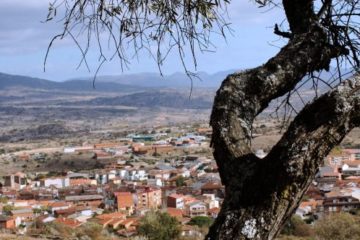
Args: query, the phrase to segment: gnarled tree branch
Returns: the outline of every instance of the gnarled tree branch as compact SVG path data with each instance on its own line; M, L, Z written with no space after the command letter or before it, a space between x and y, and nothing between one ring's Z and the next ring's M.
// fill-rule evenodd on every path
M340 143L349 131L360 124L360 76L358 75L352 79L345 82L308 105L299 113L281 139L264 159L256 158L252 153L245 153L232 161L228 161L229 155L217 156L217 160L223 160L220 173L228 175L225 182L226 190L226 197L219 216L209 232L207 239L273 239L277 234L280 228L297 207L304 193L312 180L324 158L334 146Z
M224 155L228 156L226 162L241 162L237 159L243 156L252 154L250 148L251 132L251 128L254 118L265 109L272 100L283 95L287 92L294 88L297 83L308 73L320 69L327 68L332 58L340 54L336 48L328 44L324 32L315 26L313 32L306 34L298 34L273 58L264 65L254 69L230 75L225 79L217 93L211 117L211 124L213 128L213 133L212 144L214 148L214 155L216 159L221 159ZM225 164L222 160L218 161L219 169L226 169L229 164ZM228 182L228 173L221 176L224 183ZM235 167L230 164L230 168Z
M211 118L211 124L213 128L212 145L222 181L226 188L226 197L219 216L209 232L207 239L273 239L288 217L292 214L316 172L320 163L333 146L339 143L348 132L355 126L356 112L359 108L357 95L352 92L351 97L347 98L350 92L358 87L352 89L350 82L340 86L317 100L300 112L280 141L272 150L266 158L260 159L253 154L250 147L251 135L251 127L255 117L265 109L272 100L283 95L293 89L303 78L308 73L329 68L329 64L332 59L347 53L342 48L329 42L326 31L317 23L309 21L306 29L295 25L291 27L294 34L287 45L273 58L263 65L257 68L230 75L225 79L216 95ZM359 82L356 77L355 86Z

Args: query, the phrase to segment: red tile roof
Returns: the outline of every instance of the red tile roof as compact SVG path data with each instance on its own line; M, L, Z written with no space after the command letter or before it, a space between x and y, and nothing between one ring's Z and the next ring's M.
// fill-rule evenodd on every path
M167 208L167 210L166 210L169 215L176 218L180 220L181 218L182 220L183 214L183 213L181 209L173 208Z
M220 189L222 187L220 183L214 182L207 182L209 183L205 183L201 188L203 190L209 190Z
M75 219L63 218L58 218L55 220L58 224L59 223L63 224L71 228L75 228L81 225L83 223Z
M96 218L101 219L111 219L118 218L125 219L126 217L126 215L122 213L118 212L114 212L114 213L103 214L96 216Z

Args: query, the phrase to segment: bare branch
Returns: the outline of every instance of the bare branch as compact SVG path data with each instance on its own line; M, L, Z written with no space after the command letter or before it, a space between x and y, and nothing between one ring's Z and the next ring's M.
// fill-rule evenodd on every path
M186 53L190 53L194 67L197 67L196 55L197 49L201 52L212 50L213 46L210 40L210 34L219 34L225 38L227 30L231 31L229 25L223 16L226 16L228 0L191 0L187 1L169 0L150 1L146 0L131 1L117 0L100 0L96 1L84 0L64 0L52 2L46 21L53 21L60 9L65 12L64 17L61 21L65 24L60 38L70 37L81 51L82 58L79 66L83 61L87 66L86 57L93 34L99 50L99 59L107 58L111 61L116 55L119 59L122 67L128 65L131 58L137 57L140 51L147 51L155 60L158 65L160 72L165 59L172 50L176 50L181 60L182 65L186 73L190 72L184 60ZM112 56L106 58L102 39L107 36L109 43L115 47ZM85 48L80 45L79 37L83 36L86 32L85 38L87 39ZM57 39L55 37L50 44Z

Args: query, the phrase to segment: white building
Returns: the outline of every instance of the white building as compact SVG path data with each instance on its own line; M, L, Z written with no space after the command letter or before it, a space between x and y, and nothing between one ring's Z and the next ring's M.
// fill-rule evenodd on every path
M147 184L151 186L157 186L162 187L163 185L163 181L161 179L157 178L153 179L149 179L147 180Z
M48 187L53 186L57 188L64 188L70 186L70 179L67 177L57 177L53 178L48 178L40 180L40 185L44 187Z

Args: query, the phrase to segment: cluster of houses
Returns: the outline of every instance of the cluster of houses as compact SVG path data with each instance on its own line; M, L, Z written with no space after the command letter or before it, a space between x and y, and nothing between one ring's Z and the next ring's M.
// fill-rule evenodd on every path
M108 173L105 181L100 178L101 174L74 173L70 172L64 176L46 177L37 180L29 179L25 174L20 172L4 177L4 182L0 191L3 200L0 206L0 228L20 231L24 231L38 221L43 223L56 222L66 225L71 228L75 228L89 221L98 223L104 227L114 229L120 236L127 237L135 234L140 218L150 210L158 210L165 211L176 218L185 226L183 234L193 234L194 228L185 224L193 217L200 216L216 217L224 195L224 189L215 173L199 177L199 180L195 181L189 186L175 186L170 176L188 176L192 175L197 169L185 171L174 171L170 166L164 170L158 169L150 170L113 170ZM164 184L148 184L147 180L157 179L164 180ZM139 174L131 174L135 171Z
M81 153L90 153L94 154L94 158L98 159L121 156L126 153L143 154L147 154L152 155L168 153L176 151L178 149L189 148L204 147L208 146L207 137L196 132L197 133L188 133L178 137L168 137L166 133L150 135L135 135L133 134L129 135L125 138L120 139L116 142L93 144L84 144L84 146L73 146L64 148L64 153L68 154Z
M153 164L148 164L142 161L136 162L122 157L121 151L126 152L131 151L133 155L140 155L171 151L178 148L203 146L206 136L186 134L178 138L158 140L151 138L152 142L146 143L147 137L134 136L131 140L121 140L117 143L104 143L85 146L64 148L64 153L68 154L91 151L96 154L110 153L119 157L101 169L77 172L45 172L29 173L17 172L3 177L0 190L0 228L22 233L32 229L35 223L49 224L53 222L65 225L71 228L76 228L88 222L94 222L125 238L136 234L139 221L148 211L153 210L163 211L175 217L182 223L183 229L182 234L192 236L201 234L196 228L187 224L193 217L204 216L216 218L224 196L224 188L221 184L215 161L199 155L187 155L168 160L160 160Z
M304 219L317 219L323 217L325 214L341 212L348 212L356 214L360 209L360 149L341 149L339 148L332 151L325 160L325 164L319 170L314 181L306 193L306 198L300 205L296 212L297 215Z
M207 128L200 128L191 133L183 133L179 132L178 134L159 133L144 135L130 134L113 142L104 142L91 144L86 142L79 146L68 146L61 148L49 148L26 150L5 154L1 154L1 158L9 162L24 161L35 161L39 163L45 163L47 159L50 155L60 155L64 154L71 155L90 154L93 159L115 159L127 154L152 155L158 155L176 152L178 150L189 148L208 147L208 136L211 135L211 129Z
M161 159L153 164L142 161L134 161L124 158L124 154L131 152L132 156L152 155L157 154L163 155L181 148L205 147L207 143L208 129L204 129L196 134L185 134L176 138L167 138L166 134L162 134L160 138L154 135L130 135L113 143L104 143L64 148L64 154L70 154L88 152L95 154L97 159L110 156L115 160L107 164L102 169L74 172L69 171L56 173L50 172L26 173L18 172L4 176L0 186L0 228L22 233L34 227L34 223L40 222L44 224L53 222L65 225L71 228L76 228L88 222L94 222L125 238L136 235L140 220L149 210L157 210L166 212L177 219L182 225L182 235L191 236L200 236L201 234L197 229L188 224L193 217L204 216L211 218L216 218L224 198L225 191L220 179L215 161L199 154L179 156L173 158ZM360 208L360 149L338 149L326 157L324 167L320 168L315 180L308 190L305 197L295 213L304 219L312 219L321 218L324 214L343 211L352 212ZM263 150L258 150L255 154L261 157L266 155Z

